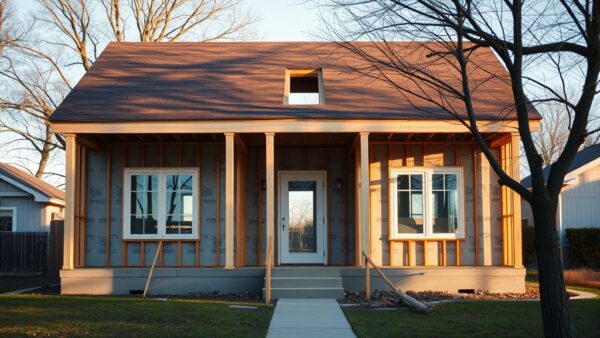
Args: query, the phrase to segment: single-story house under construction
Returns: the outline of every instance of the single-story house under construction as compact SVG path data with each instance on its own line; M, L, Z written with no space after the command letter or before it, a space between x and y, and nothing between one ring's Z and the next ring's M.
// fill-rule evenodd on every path
M468 129L424 100L409 100L387 84L347 71L363 62L335 43L248 42L244 43L187 43L165 44L111 43L51 117L54 130L66 136L66 200L64 266L61 272L62 294L121 294L143 289L150 267L157 256L151 287L153 293L176 294L214 290L223 292L260 291L264 283L267 254L273 248L273 296L341 296L344 291L365 289L364 254L369 256L401 290L488 290L494 292L524 292L524 270L521 257L521 204L518 195L500 186L487 160L477 148ZM480 130L505 169L519 179L519 144L515 112L506 109L512 101L507 72L489 48L476 48L469 57L478 65L470 73ZM394 48L417 61L425 56L411 43L396 43ZM440 78L457 79L449 68L439 67ZM374 273L372 289L383 288L385 284ZM539 116L532 111L531 128L538 128Z

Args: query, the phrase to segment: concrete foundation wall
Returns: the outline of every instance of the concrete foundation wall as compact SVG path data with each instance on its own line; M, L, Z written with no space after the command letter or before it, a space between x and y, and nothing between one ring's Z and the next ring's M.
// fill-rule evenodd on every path
M428 290L454 292L462 289L485 290L492 292L511 292L520 293L525 291L525 269L520 269L497 267L449 267L445 268L384 268L385 275L401 290L424 291ZM231 270L216 268L156 268L150 286L150 294L173 295L183 295L192 293L218 291L224 293L248 291L259 293L264 285L264 268L256 267L250 267ZM133 290L143 290L149 272L148 268L114 268L110 269L90 268L61 271L61 294L100 294L107 295L128 294ZM352 268L330 268L339 269L345 291L365 291L365 269ZM371 270L371 290L388 289L388 287L375 271Z

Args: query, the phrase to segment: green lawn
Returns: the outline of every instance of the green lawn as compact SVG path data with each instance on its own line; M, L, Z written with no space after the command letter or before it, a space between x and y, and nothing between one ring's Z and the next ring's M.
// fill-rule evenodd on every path
M344 311L358 337L460 337L465 336L476 337L516 336L539 337L543 335L540 306L539 302L529 301L463 301L443 304L431 314L422 314L407 310L395 310L383 311L361 308L345 308ZM583 337L600 337L600 300L577 300L571 302L571 312L575 327L576 333Z
M227 306L233 303L212 301L179 299L171 299L167 301L151 300L134 297L49 296L31 295L8 296L0 295L0 336L112 336L162 336L265 337L274 308L258 304L258 310L231 309Z

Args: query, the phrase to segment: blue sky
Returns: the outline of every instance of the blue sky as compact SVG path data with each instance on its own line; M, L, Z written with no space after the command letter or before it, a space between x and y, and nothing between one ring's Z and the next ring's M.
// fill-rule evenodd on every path
M302 0L243 0L243 4L251 9L255 16L259 19L254 28L257 34L256 40L277 41L311 41L316 39L310 34L315 32L319 24L318 11L310 4ZM22 14L35 9L34 0L14 0L14 7Z

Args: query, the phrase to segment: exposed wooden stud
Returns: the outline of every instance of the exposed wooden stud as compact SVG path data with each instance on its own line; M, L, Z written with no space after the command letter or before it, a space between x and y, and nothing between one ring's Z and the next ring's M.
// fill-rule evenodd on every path
M332 264L331 257L331 233L330 229L332 225L331 222L332 217L331 216L331 191L330 193L331 187L331 182L333 179L331 175L331 150L327 148L326 161L326 180L327 184L326 189L326 220L325 229L326 233L327 253L327 264Z
M128 164L129 158L129 147L125 146L124 149L123 154L123 158L120 166L120 170L122 174L122 177L124 177L124 167L128 167L130 165ZM128 242L124 241L122 241L122 265L126 267L127 265L128 267L127 256Z
M140 241L140 266L143 267L145 266L145 243L144 241Z
M202 234L202 183L201 156L202 152L201 148L202 148L201 144L196 144L195 161L196 166L198 171L198 190L199 194L198 199L198 235L199 241L195 242L195 266L200 266L200 249Z
M446 266L447 264L447 249L446 240L442 240L442 266Z
M473 202L474 204L473 209L474 237L474 265L477 266L479 265L479 248L478 215L479 214L478 207L478 202L479 196L478 192L479 188L478 183L477 157L477 150L475 146L472 146L472 151L473 191ZM457 252L460 252L458 241L457 243Z
M515 268L523 268L522 253L522 223L520 215L521 215L521 200L520 195L513 191L510 191L512 198L512 213L513 217L512 228L512 232L513 236L511 240L513 244L513 263ZM511 159L512 166L511 167L511 173L513 178L518 179L520 178L520 167L519 163L520 159L519 153L520 149L520 137L518 133L512 133L512 138L510 144L512 156Z
M256 241L257 251L257 265L262 265L262 220L262 177L263 177L261 168L263 167L263 163L262 158L258 150L256 154L257 174L257 182L256 186L257 196L257 237Z
M416 253L415 242L411 240L409 240L408 243L408 265L411 266L415 266L416 264Z
M348 166L349 162L348 157L351 155L347 154L344 154L344 160L343 164L345 181L343 188L344 200L344 216L343 225L344 257L344 266L348 266L348 253L349 249L348 236L348 221L349 215L348 216L349 207L348 209L349 197L349 191L348 187L350 186L349 173Z
M111 217L111 160L112 150L111 146L107 146L107 156L106 169L107 167L106 176L106 214L105 212L106 220L106 227L105 250L105 266L110 267L110 257Z
M216 236L215 241L215 246L216 266L221 266L220 259L220 186L221 188L220 179L220 161L221 145L217 143L216 150L216 174L215 183L216 187L215 191L216 193L215 210L216 214L215 221L215 232Z
M177 262L178 267L181 267L182 265L182 242L180 241L178 241L177 244L178 245L177 250L178 257Z
M461 246L460 240L455 240L455 256L456 266L461 266L461 251L460 244Z
M392 242L389 241L389 239L393 237L392 230L392 219L393 219L391 202L392 200L392 194L395 194L395 189L390 189L391 175L391 170L392 154L391 156L392 149L392 145L388 143L387 150L387 173L385 182L385 186L387 190L388 194L387 204L388 214L388 222L387 220L388 229L389 260L390 267L392 264L394 254Z
M425 240L423 242L423 264L424 266L428 266L429 265L428 258L428 242L429 241Z

